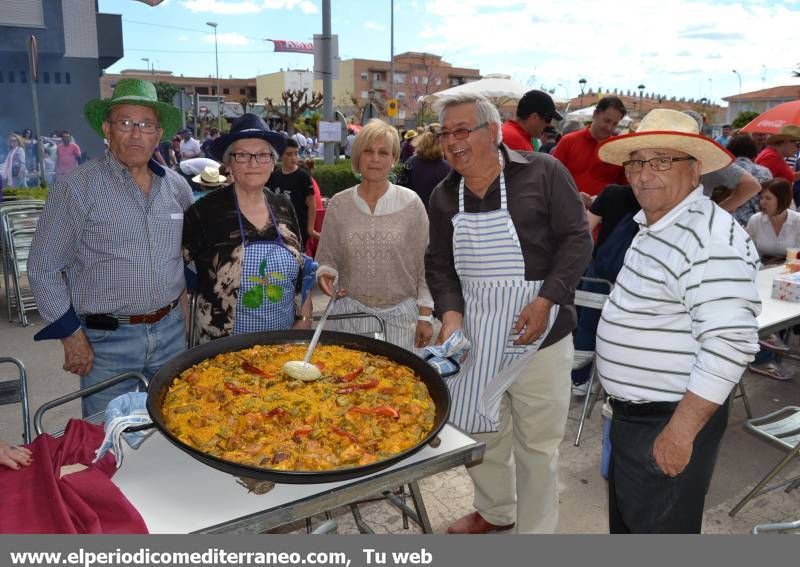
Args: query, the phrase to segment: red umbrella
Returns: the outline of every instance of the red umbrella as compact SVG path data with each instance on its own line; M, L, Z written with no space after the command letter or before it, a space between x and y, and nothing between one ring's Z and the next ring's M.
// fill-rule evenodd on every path
M800 100L793 101L781 104L769 109L758 116L740 130L740 132L759 133L769 133L774 134L779 132L782 127L788 124L800 125Z

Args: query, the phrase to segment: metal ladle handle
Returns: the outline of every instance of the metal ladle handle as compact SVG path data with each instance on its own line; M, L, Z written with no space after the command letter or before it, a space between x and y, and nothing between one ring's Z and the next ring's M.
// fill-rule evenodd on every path
M338 298L339 289L337 286L333 291L331 298L317 326L306 353L303 362L310 363L314 350L318 342L325 323L333 305Z

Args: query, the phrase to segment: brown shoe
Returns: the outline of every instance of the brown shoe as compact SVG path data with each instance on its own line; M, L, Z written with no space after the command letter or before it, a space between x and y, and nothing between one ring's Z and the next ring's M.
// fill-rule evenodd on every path
M514 523L507 525L495 525L490 523L486 520L476 511L466 515L456 521L447 528L447 534L483 534L504 531L508 530L514 527Z

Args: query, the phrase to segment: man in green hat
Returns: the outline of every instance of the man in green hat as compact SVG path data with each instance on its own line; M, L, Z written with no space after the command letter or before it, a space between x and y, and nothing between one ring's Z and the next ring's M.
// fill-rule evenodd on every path
M28 276L40 313L49 325L35 335L35 340L60 339L64 347L64 370L80 375L83 388L124 372L137 371L151 377L163 363L185 349L184 310L178 307L185 289L181 251L183 212L193 203L190 185L178 174L151 159L160 140L171 138L180 127L180 110L158 100L153 84L137 79L119 80L110 99L90 101L83 109L87 120L95 131L108 140L108 152L102 157L85 163L57 181L52 187L33 240L28 265ZM83 399L84 417L104 410L109 400L132 389L135 382L129 381Z

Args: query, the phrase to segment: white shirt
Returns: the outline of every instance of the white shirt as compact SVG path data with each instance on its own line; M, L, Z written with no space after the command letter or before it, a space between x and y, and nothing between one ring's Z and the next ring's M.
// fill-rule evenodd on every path
M184 159L194 158L202 155L201 147L199 141L193 138L188 139L190 140L180 142L180 146L181 158Z
M410 189L390 183L387 191L378 200L374 212L371 211L369 206L366 201L362 198L358 192L359 185L344 191L352 191L356 207L362 212L367 215L380 216L394 213L399 211L410 205L413 201L419 198L417 194Z
M194 176L200 174L208 166L218 168L220 167L220 163L214 160L207 158L190 158L180 161L179 167L184 174Z
M787 210L787 218L781 229L780 233L776 235L768 216L761 212L755 214L749 219L746 230L754 242L757 250L761 256L777 256L782 257L786 255L786 249L800 247L800 213L792 210Z
M713 403L723 403L758 349L757 315L762 310L755 279L759 262L757 252L747 235L732 216L703 196L700 185L680 203L650 227L642 210L634 218L642 226L625 256L624 264L602 313L597 332L597 368L604 390L615 398L637 402L680 401L687 390Z

